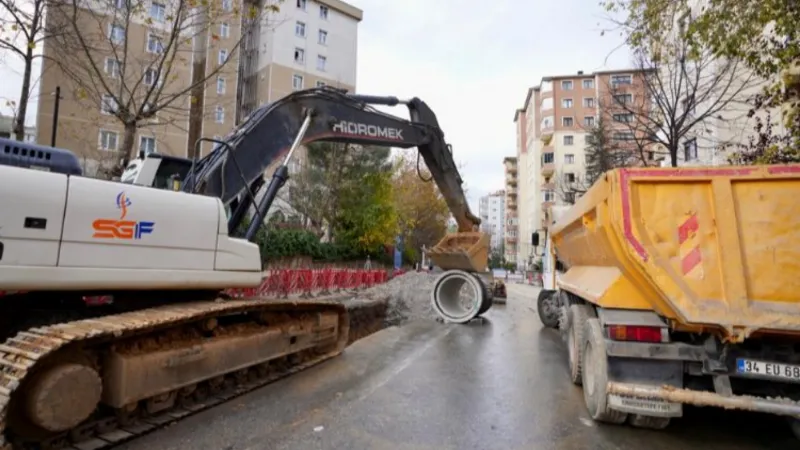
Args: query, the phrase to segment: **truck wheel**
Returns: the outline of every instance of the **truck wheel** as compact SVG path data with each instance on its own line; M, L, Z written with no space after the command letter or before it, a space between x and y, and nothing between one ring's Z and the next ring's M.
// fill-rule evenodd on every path
M595 421L619 424L625 422L628 414L618 411L609 409L607 403L608 394L607 390L608 380L608 362L605 341L599 320L595 318L589 318L583 325L582 357L583 377L583 390L585 402L590 416Z
M558 328L559 323L560 309L559 309L555 291L545 290L541 290L537 300L537 312L542 323L545 327L552 328Z
M628 419L629 424L635 427L659 430L666 428L670 424L671 418L669 417L648 416L639 414L631 414Z
M569 364L571 381L578 386L582 385L582 359L584 336L584 325L589 318L597 317L594 310L586 304L574 304L569 307L569 317L568 321L569 327L567 331L568 360Z

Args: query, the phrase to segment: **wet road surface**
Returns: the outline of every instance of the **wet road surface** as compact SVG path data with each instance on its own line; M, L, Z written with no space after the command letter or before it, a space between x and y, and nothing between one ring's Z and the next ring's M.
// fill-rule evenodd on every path
M677 450L698 448L735 450L800 448L782 419L758 414L687 408L684 417L663 431L638 430L627 426L598 425L589 420L583 404L582 391L568 380L563 344L554 331L543 329L535 312L535 290L529 286L508 284L508 305L494 305L484 324L454 325L424 322L388 329L353 344L342 356L191 417L176 424L119 447L126 450L178 449L209 450L292 449L388 449L417 450L440 449L616 449Z

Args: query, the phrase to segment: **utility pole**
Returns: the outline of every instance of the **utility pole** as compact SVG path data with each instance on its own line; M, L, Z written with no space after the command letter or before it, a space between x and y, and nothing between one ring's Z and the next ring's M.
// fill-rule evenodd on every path
M51 147L56 147L56 142L58 123L59 108L60 104L61 94L60 96L61 91L60 86L57 86L55 92L55 96L52 126L51 143Z

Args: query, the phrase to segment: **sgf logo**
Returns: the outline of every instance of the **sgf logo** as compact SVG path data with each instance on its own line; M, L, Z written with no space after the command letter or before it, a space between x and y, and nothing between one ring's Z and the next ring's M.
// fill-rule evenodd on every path
M120 215L119 219L97 219L93 222L94 238L119 239L129 240L134 239L141 239L143 235L152 233L154 229L154 222L146 221L141 221L125 220L128 210L132 203L123 190L116 196L116 206L120 211Z

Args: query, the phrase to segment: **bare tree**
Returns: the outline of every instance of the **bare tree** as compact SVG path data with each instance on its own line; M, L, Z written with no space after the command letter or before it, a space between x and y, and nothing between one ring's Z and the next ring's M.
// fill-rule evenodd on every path
M18 101L14 102L9 102L14 112L13 132L17 140L24 141L26 116L33 86L33 63L42 56L40 45L45 38L45 8L48 0L0 0L0 50L22 60L23 64L22 83ZM47 30L48 37L56 35L61 31L50 25Z
M555 188L562 203L567 204L573 204L591 187L591 183L589 183L586 176L579 173L555 173Z
M52 38L52 49L58 52L56 63L73 87L78 100L100 106L102 112L115 118L124 128L122 143L116 147L123 164L134 155L134 141L137 129L156 125L179 127L185 122L191 105L198 102L192 93L216 80L217 75L238 70L235 66L227 68L229 62L237 60L237 51L247 30L237 32L243 16L251 20L243 21L257 27L262 20L255 20L270 12L277 12L279 1L267 1L263 9L247 2L242 6L232 0L215 0L199 2L192 0L166 0L162 3L140 0L103 0L89 3L90 0L71 0L50 6L48 21L62 28L64 32ZM219 47L219 60L211 64L202 78L192 76L193 39L205 36L211 36L208 48ZM217 42L230 36L230 47L224 48ZM235 94L230 101L235 102Z
M758 84L758 80L741 64L733 60L723 60L716 57L710 51L693 47L680 32L675 32L654 45L637 49L634 55L635 65L641 75L632 80L642 85L632 87L631 83L612 76L606 86L610 96L603 110L615 130L613 138L625 142L640 153L642 161L652 160L660 153L668 155L671 166L677 167L679 159L696 159L698 146L705 139L713 142L719 137L714 134L728 121L735 122L747 116L749 95ZM634 95L637 90L644 95ZM682 145L685 153L680 156Z

